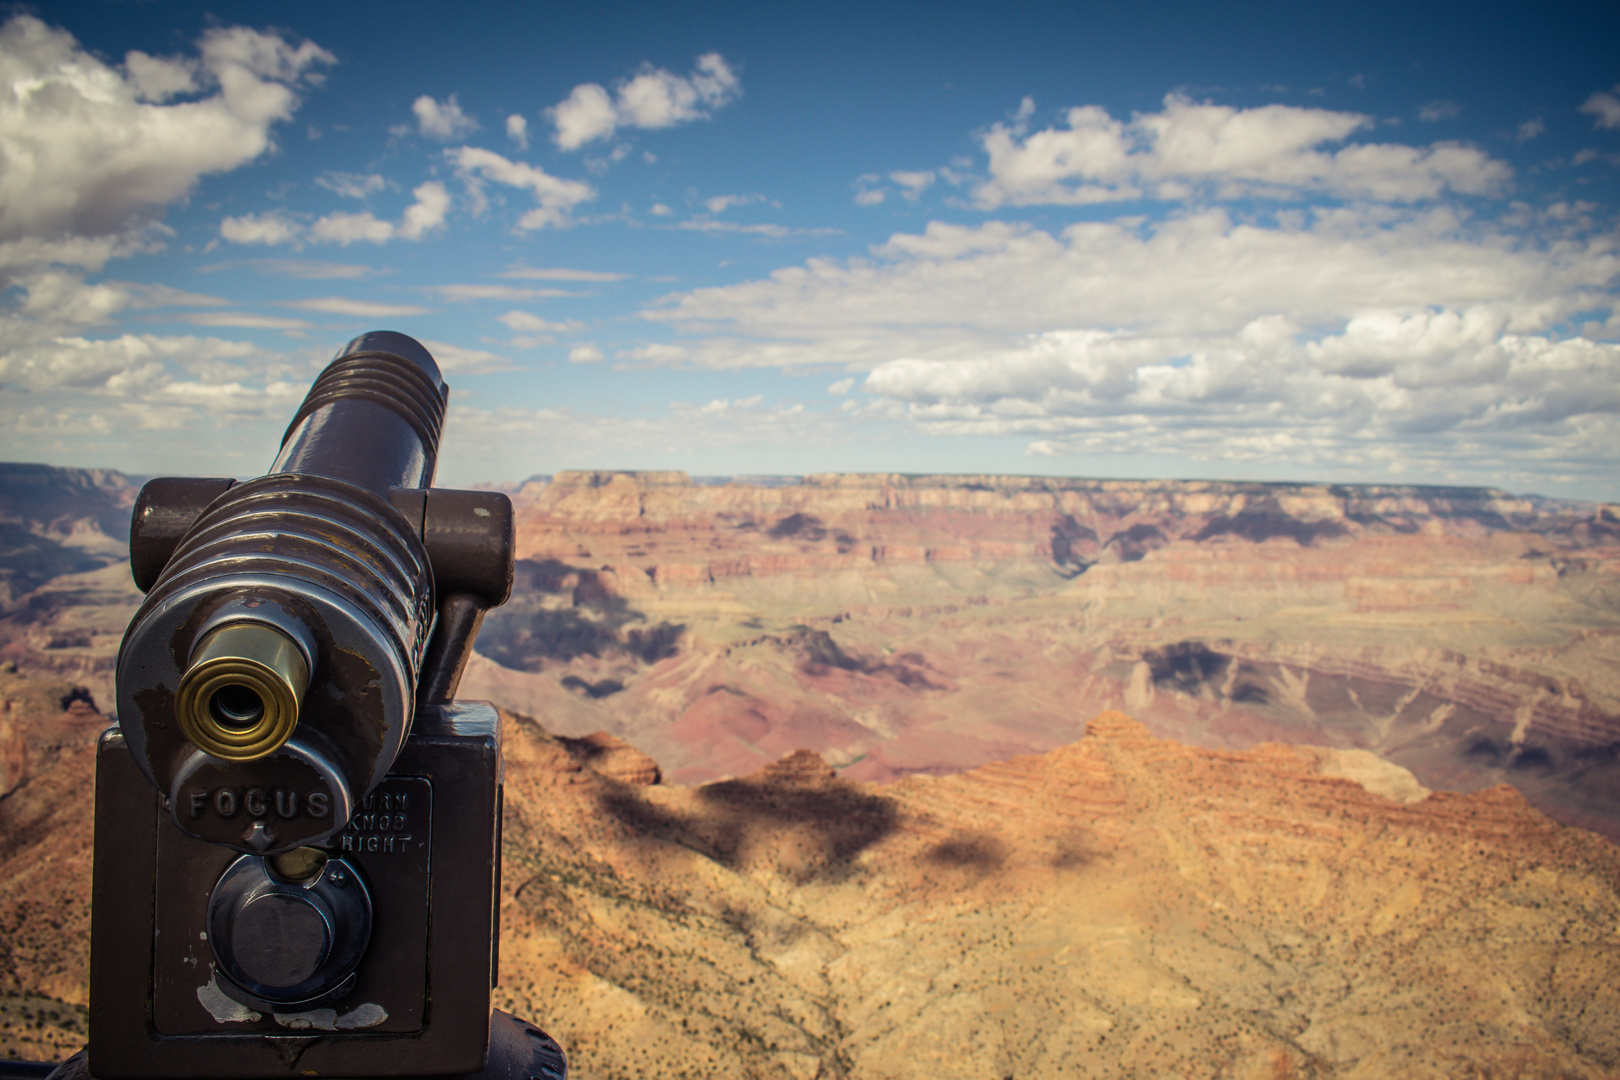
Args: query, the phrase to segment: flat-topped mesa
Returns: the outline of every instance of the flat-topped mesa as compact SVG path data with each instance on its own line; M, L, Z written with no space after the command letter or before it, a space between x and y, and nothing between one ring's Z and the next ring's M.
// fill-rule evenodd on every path
M828 521L839 514L944 512L980 515L1029 514L1066 515L1092 528L1098 519L1286 517L1305 523L1330 522L1411 530L1432 518L1474 529L1517 528L1543 532L1602 517L1601 506L1513 494L1498 489L1402 485L1355 485L1206 481L1149 481L994 475L810 474L795 482L754 482L744 477L694 481L683 471L574 470L526 483L517 495L520 503L554 513L598 513L608 508L591 505L595 499L634 509L636 517L668 522L726 512L758 518L810 513Z
M610 566L621 576L633 567L662 589L776 574L818 575L896 564L972 562L1057 564L1072 573L1099 561L1137 561L1168 545L1289 540L1302 548L1367 537L1479 538L1507 531L1554 536L1582 546L1620 538L1597 506L1510 495L1495 488L1101 480L1012 476L912 476L897 474L816 474L797 483L699 482L680 472L562 472L548 482L530 481L517 495L523 558Z
M646 487L688 485L692 482L689 473L679 470L566 470L553 474L551 485L566 486L602 487L612 484L632 484Z

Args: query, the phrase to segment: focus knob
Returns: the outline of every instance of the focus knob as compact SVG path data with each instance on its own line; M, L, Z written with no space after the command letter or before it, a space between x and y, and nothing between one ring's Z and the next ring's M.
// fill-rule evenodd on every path
M372 913L369 893L352 864L308 846L269 859L246 855L233 862L216 884L209 901L209 940L219 971L248 1004L266 1006L282 1012L315 1007L343 996L369 941Z
M231 931L233 957L238 971L246 980L261 986L282 988L299 986L313 978L330 954L332 939L329 911L318 897L271 893L249 900L236 915Z

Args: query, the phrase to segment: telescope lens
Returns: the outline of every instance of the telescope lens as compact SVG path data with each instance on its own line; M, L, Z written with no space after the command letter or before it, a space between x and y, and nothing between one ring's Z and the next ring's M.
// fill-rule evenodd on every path
M213 694L210 703L210 711L214 719L224 727L239 730L250 729L258 723L264 714L263 701L257 692L246 686L233 684L222 687Z

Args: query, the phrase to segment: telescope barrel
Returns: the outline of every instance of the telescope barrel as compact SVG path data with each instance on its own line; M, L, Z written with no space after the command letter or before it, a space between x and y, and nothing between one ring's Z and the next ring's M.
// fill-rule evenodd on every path
M352 340L317 379L283 437L281 449L271 469L271 473L319 476L347 482L385 496L393 489L428 488L433 481L448 389L431 354L412 338L393 332L373 332Z
M502 799L501 718L488 703L453 700L484 613L511 594L515 540L511 501L501 492L433 489L448 390L431 353L408 336L378 332L353 339L317 377L287 429L268 473L255 479L155 478L140 491L131 525L131 572L146 598L129 624L117 658L117 725L98 742L91 960L91 1047L75 1060L106 1080L282 1080L293 1076L566 1077L566 1058L545 1034L490 1008L498 976Z
M286 432L269 474L251 481L154 479L141 494L132 528L132 567L148 596L127 630L118 661L118 710L126 739L140 767L170 799L177 826L202 839L263 856L321 840L346 825L358 798L376 786L401 752L424 680L424 700L442 702L452 696L484 608L503 602L511 587L512 529L510 501L497 492L431 492L448 390L429 351L406 335L375 331L351 341L318 377ZM427 679L422 664L435 620L439 625ZM436 597L435 576L450 586Z

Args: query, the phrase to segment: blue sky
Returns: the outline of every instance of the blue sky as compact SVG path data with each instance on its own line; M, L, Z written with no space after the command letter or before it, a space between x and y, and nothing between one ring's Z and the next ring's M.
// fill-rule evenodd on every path
M153 4L85 1L9 8L0 35L0 457L153 472L260 473L308 381L342 341L369 328L398 329L431 343L454 389L440 482L510 481L567 468L673 468L709 475L881 471L1489 484L1548 495L1620 499L1620 233L1615 215L1620 146L1620 18L1573 7L1220 5L804 6L427 7L374 4Z

